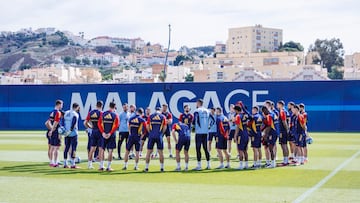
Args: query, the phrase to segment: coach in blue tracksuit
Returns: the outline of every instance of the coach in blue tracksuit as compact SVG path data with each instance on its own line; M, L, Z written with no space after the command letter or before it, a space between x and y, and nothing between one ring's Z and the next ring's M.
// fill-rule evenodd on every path
M73 103L72 108L72 110L66 111L64 117L64 126L66 130L64 157L64 168L70 168L67 164L67 159L68 153L71 146L71 168L78 168L75 164L75 158L78 141L78 126L79 116L78 112L80 108L78 103Z
M208 151L207 142L208 133L209 127L209 119L210 113L207 109L203 107L203 101L204 100L200 99L196 102L197 108L194 113L194 117L193 124L195 128L195 140L196 144L197 162L198 160L197 167L193 169L196 170L201 170L201 144L203 148L203 150L204 150L207 162L207 168L205 169L210 169L210 156Z

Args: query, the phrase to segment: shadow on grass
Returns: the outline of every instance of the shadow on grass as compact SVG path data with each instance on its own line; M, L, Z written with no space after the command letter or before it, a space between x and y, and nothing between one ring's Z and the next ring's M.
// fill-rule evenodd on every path
M21 165L7 166L0 168L0 172L19 173L29 173L41 175L69 175L80 174L87 175L92 174L109 176L108 175L117 175L140 174L167 174L165 173L174 174L193 174L200 173L200 174L219 173L245 172L253 171L253 169L241 170L237 170L232 168L230 169L214 169L197 171L193 170L183 171L175 171L169 170L162 172L159 170L151 170L145 173L141 170L116 170L110 172L106 171L99 171L96 169L90 170L86 168L74 169L65 169L61 167L55 168L49 167L47 163L41 163L37 164L27 164Z

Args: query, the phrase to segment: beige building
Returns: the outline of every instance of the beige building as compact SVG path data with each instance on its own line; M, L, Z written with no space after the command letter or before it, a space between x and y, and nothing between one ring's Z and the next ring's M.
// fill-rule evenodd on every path
M217 53L225 53L226 51L226 44L225 44L221 42L216 42L214 49L214 52Z
M82 69L78 68L61 66L51 66L44 68L37 68L25 69L23 72L23 76L25 80L36 80L40 81L45 84L70 83L96 83L101 82L102 78L100 72L93 68L86 68Z
M351 55L345 55L344 66L344 79L349 80L359 80L360 78L360 53L358 52Z
M257 25L253 26L233 28L230 28L228 32L228 38L226 46L226 52L234 54L239 53L255 52L259 52L265 50L270 52L278 50L279 47L283 40L283 32L281 29L271 28L266 28L261 25Z
M199 82L246 81L272 81L279 80L283 81L290 80L328 80L326 69L321 67L320 65L304 65L304 56L303 52L270 52L268 53L252 53L230 54L217 54L217 58L205 58L201 64L189 66L194 73L194 81Z

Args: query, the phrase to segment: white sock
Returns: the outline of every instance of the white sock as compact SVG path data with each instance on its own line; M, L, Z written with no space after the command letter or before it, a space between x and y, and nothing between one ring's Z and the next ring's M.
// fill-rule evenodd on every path
M243 161L240 161L239 164L239 168L242 168L243 166Z
M294 158L294 153L290 153L292 154L289 156Z
M180 168L180 162L177 162L177 168Z
M149 167L149 163L146 163L145 168L146 169L150 168Z
M266 160L266 164L270 164L270 160Z
M220 162L220 166L223 166L223 162Z
M168 149L170 155L172 155L172 150L170 149Z
M104 168L104 161L100 161L100 168Z
M185 166L185 168L188 168L188 163L186 161Z
M88 167L92 167L92 161L88 161Z
M136 161L135 166L136 169L138 167L138 163Z
M108 161L107 168L110 169L111 167L111 161Z
M164 168L164 164L162 163L160 163L160 168L163 169Z
M197 163L197 167L201 168L201 161Z
M71 165L74 166L75 166L75 158L73 159L71 159Z
M275 167L276 167L276 160L272 160L272 166Z
M210 168L210 161L207 161L207 167Z
M230 162L228 160L227 164L228 168L230 166Z
M127 169L128 165L128 162L124 162L124 165Z
M284 163L287 164L288 162L288 157L284 157Z
M245 161L245 167L248 168L248 161Z

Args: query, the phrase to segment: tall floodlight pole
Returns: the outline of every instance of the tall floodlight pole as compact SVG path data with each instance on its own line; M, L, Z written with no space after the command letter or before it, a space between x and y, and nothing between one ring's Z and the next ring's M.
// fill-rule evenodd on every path
M163 82L165 82L166 78L166 69L168 57L169 52L170 48L171 36L171 26L169 23L168 28L168 45L166 54L165 59L164 67L163 74L164 72L163 78Z

